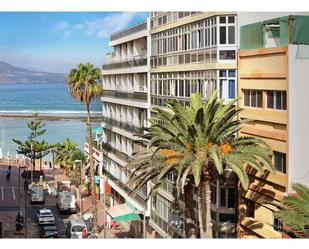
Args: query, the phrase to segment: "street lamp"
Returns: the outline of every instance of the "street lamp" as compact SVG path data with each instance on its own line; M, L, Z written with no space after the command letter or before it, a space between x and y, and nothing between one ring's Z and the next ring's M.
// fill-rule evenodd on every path
M83 207L82 192L82 161L80 160L75 160L74 162L77 166L79 163L80 167L80 188L79 186L80 192L80 214L82 217L83 211Z

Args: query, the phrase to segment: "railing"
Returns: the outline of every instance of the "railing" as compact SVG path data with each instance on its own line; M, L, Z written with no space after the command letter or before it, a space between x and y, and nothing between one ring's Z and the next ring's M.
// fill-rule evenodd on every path
M143 66L147 65L147 56L145 55L140 55L138 56L134 56L133 59L121 61L116 62L112 63L104 64L103 66L103 70L115 69L120 68L124 68L138 66Z
M129 27L121 30L112 34L110 38L110 41L112 41L128 35L142 30L146 30L147 28L147 22L143 22L131 27Z
M140 126L141 127L136 126L131 122L123 122L113 119L106 117L103 116L102 121L111 125L116 126L125 130L130 131L128 132L133 132L137 134L142 134L144 129L144 128Z
M126 154L114 148L108 143L102 142L102 146L103 152L103 154L105 150L105 152L109 152L115 155L119 158L124 161L128 161L130 158L131 157Z
M117 178L105 168L104 169L104 174L111 180L127 193L129 195L130 195L132 190L128 187L128 185L123 183L122 181ZM144 206L146 206L146 200L139 195L137 194L134 196L131 197L138 202L140 204Z
M105 90L103 93L103 97L109 97L120 98L129 100L140 101L147 101L147 93L137 93L125 91L113 90Z

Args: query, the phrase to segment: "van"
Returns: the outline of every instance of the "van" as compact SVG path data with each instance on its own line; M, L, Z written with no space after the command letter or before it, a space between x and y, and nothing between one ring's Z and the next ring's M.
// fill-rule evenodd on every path
M77 239L86 238L87 234L87 229L86 225L83 220L69 220L68 225L67 223L66 234L67 238L75 238Z
M45 202L44 194L43 189L42 187L32 187L31 190L31 200L30 198L31 204L36 203L40 203L44 204Z
M60 192L58 193L57 206L60 212L64 212L65 211L73 213L76 213L76 199L74 193L70 192Z

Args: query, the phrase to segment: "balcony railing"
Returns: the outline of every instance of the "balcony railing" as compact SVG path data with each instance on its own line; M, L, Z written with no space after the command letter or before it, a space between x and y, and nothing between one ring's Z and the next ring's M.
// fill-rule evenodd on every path
M147 22L143 22L131 27L129 27L121 30L112 34L110 38L110 41L112 41L128 35L142 30L146 30L147 28Z
M106 117L103 116L102 121L103 119L103 122L107 123L113 126L115 126L128 131L131 132L133 132L137 134L142 134L144 129L144 128L140 126L141 127L136 126L131 122L123 122L113 119Z
M117 178L105 168L103 173L111 180L127 193L129 195L130 195L132 190L128 187L128 185L123 183L122 181ZM146 206L146 200L139 195L137 194L134 196L132 196L133 199L143 206Z
M125 91L113 90L104 90L103 95L103 97L110 97L119 98L136 101L143 101L143 102L147 101L147 93L137 93Z
M134 56L133 59L121 61L116 62L112 63L104 64L103 66L103 70L108 70L112 69L125 68L139 66L143 66L147 65L147 56L145 55L140 55L138 56Z
M102 145L103 153L105 152L109 152L115 155L123 161L128 161L130 158L131 157L126 154L114 148L108 143L102 142Z

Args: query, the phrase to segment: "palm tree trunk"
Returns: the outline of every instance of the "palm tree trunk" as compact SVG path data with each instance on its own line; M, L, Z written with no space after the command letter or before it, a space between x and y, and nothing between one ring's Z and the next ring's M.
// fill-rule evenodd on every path
M200 232L201 238L213 238L212 226L211 217L211 211L210 207L211 201L210 180L202 179L206 177L204 175L201 180L198 190L198 194L199 222Z
M97 210L96 191L94 180L94 169L93 156L92 137L92 127L90 113L89 106L87 106L87 122L88 142L89 151L90 167L90 176L92 201L93 224L93 228L92 228L94 233L98 233L98 223Z
M193 181L190 180L187 185L186 184L184 189L185 195L185 207L186 227L186 237L189 238L196 238L195 233L195 215L193 201Z

